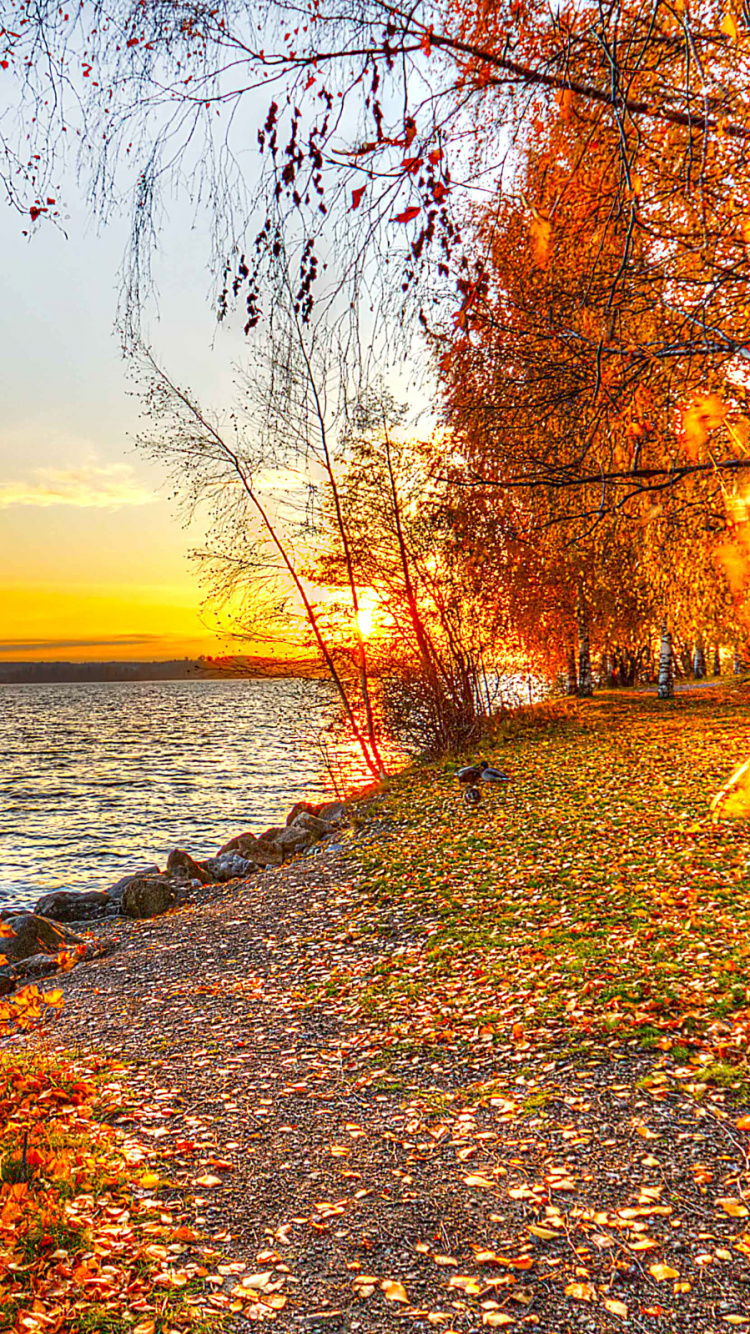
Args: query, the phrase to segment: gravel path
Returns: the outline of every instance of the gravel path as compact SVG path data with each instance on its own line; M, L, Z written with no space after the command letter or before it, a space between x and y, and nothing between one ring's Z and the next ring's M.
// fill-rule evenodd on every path
M632 1049L610 1055L498 1052L487 1040L463 1047L397 1045L335 999L337 975L365 977L399 947L398 935L360 930L356 840L373 836L366 827L339 844L238 885L205 890L200 901L153 921L115 924L116 952L80 966L64 977L65 1007L55 1029L54 1043L95 1049L128 1062L133 1099L119 1121L157 1145L166 1178L185 1195L199 1225L223 1250L234 1272L217 1275L211 1300L226 1330L245 1329L264 1316L280 1331L318 1330L387 1331L403 1326L456 1332L531 1325L550 1334L623 1329L711 1333L750 1323L750 1240L745 1238L748 1137L734 1127L741 1112L721 1090L695 1093L694 1071L680 1074L661 1056Z

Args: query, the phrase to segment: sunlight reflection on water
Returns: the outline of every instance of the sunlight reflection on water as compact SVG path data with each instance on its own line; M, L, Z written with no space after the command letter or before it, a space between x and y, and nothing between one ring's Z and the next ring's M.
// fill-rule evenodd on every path
M172 847L184 847L197 858L214 854L227 839L249 828L257 832L283 818L294 801L334 796L318 739L339 717L339 707L331 685L323 681L277 679L257 680L118 682L0 686L0 900L28 903L52 888L105 888L132 868L154 861L163 866ZM344 788L369 779L349 747L332 755L338 781Z

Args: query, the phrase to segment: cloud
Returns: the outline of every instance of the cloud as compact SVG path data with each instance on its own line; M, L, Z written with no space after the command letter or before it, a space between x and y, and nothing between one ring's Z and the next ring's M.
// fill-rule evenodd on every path
M8 640L0 640L0 656L10 654L15 655L21 652L35 653L52 649L114 648L141 646L147 647L163 643L171 639L178 639L179 636L148 634L135 635L101 636L92 638Z
M158 497L138 482L130 465L116 464L103 467L87 466L69 469L38 468L34 470L32 480L24 480L0 482L0 509L22 506L47 507L63 505L79 508L118 508L124 506L140 506L153 503Z

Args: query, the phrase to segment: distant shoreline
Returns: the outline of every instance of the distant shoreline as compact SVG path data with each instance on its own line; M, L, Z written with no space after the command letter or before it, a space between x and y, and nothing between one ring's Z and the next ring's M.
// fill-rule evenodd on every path
M315 660L252 657L238 656L158 661L112 661L90 662L40 661L0 662L0 684L44 684L67 683L184 680L257 679L287 678L320 679L327 675Z

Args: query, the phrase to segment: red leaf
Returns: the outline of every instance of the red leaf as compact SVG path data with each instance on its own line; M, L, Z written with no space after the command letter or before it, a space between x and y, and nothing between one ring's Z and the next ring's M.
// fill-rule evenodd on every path
M367 186L362 186L352 191L352 209L356 209L359 205L366 191Z
M394 221L398 223L407 223L419 215L421 211L420 206L409 206L406 210L395 216Z

